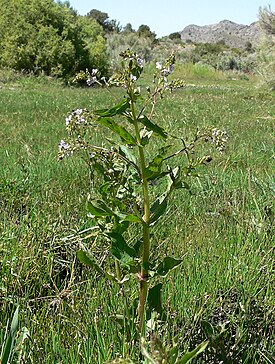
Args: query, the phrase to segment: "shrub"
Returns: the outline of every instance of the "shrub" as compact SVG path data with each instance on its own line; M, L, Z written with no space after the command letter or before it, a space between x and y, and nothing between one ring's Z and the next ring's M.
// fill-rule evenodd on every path
M257 48L258 62L259 67L258 69L265 82L271 90L275 90L275 12L273 12L269 6L264 8L260 8L259 16L259 20L260 26L263 32L263 36Z
M27 2L20 0L15 0L11 2L8 0L3 0L0 15L0 46L2 50L0 57L0 66L10 68L17 70L23 70L37 74L42 73L54 76L64 76L72 74L81 69L88 67L95 67L100 68L102 72L106 68L105 45L102 27L94 20L78 16L74 10L69 7L67 3L55 3L54 0L31 0Z

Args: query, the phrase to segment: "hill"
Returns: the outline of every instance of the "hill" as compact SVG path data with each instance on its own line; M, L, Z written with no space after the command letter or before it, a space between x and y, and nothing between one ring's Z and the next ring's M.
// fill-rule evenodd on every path
M256 39L260 36L260 30L258 26L258 22L255 22L249 25L238 24L228 20L224 20L216 24L202 26L194 25L189 25L180 32L181 38L185 42L189 40L196 43L212 43L223 42L227 45L231 47L244 48L248 41L249 42L254 43Z

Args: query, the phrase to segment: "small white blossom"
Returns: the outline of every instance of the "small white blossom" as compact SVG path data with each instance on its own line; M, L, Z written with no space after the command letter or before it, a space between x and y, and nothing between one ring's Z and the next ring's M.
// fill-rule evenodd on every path
M156 62L156 68L160 70L162 69L162 62Z
M59 146L58 145L59 152L62 156L63 157L69 157L72 153L70 145L65 141L63 140L61 140Z
M83 109L77 109L75 110L74 110L72 114L75 115L81 115L83 111Z
M211 133L210 139L213 144L215 144L215 146L221 153L225 148L225 146L228 140L228 135L226 131L223 131L216 128L213 128L212 131L212 135Z
M137 77L132 74L130 74L130 80L132 81L136 81L137 79Z
M91 72L92 76L94 76L98 73L98 69L96 68L91 70L93 71Z
M97 78L98 77L94 76L91 78L87 79L87 81L86 82L89 87L95 84L96 82L97 84Z
M144 60L142 58L138 57L137 59L137 63L139 67L143 67L143 64Z
M66 142L63 140L61 140L59 146L59 151L63 150L63 149L67 150L70 149L70 145Z
M72 115L71 114L67 116L65 120L66 122L66 126L68 126L72 120Z

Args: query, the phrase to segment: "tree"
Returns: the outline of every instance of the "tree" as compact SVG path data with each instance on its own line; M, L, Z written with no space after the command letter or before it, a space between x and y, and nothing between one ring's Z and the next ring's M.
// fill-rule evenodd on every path
M91 18L95 20L104 28L104 26L106 23L109 17L107 13L101 11L96 9L92 9L91 11L87 13L87 17Z
M73 74L83 68L98 68L103 72L106 68L106 62L105 41L102 27L95 20L91 21L77 15L76 11L69 7L69 3L57 3L53 0L28 0L27 2L23 0L2 0L0 16L0 66L5 67L12 68L16 70L23 70L37 74L42 72L49 75L66 77L65 76Z
M118 21L113 19L109 20L109 15L106 13L96 9L92 9L89 13L88 11L87 17L95 20L102 26L105 32L115 32L119 33L121 31L121 27L119 22Z
M168 39L175 40L180 40L181 38L181 36L179 32L173 32L175 33L171 33L168 37L170 38Z
M151 31L150 27L147 25L143 25L145 24L141 25L140 25L137 32L140 37L149 38L153 41L154 40L156 39L156 35L155 33Z
M131 33L136 31L134 30L131 23L127 23L125 27L123 28L123 32L126 33Z

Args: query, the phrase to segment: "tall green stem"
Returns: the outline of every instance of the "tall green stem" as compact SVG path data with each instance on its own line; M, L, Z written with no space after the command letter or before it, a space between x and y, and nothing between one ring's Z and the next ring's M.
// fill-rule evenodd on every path
M142 333L143 327L145 308L147 298L148 290L148 267L150 252L150 229L149 225L150 221L150 203L148 187L148 181L145 174L146 165L145 160L144 152L144 148L141 144L141 140L138 126L138 122L135 111L134 102L132 98L131 104L131 108L136 137L138 142L139 155L142 179L143 197L143 237L142 251L141 262L141 270L139 276L140 283L139 302L139 327L140 333Z

